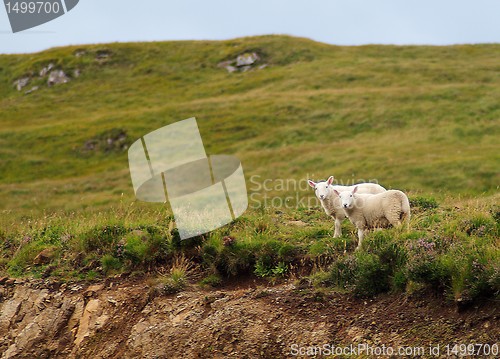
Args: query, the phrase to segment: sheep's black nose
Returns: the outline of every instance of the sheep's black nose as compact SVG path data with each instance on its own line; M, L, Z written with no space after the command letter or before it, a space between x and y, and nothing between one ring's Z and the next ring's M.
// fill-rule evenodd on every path
M344 204L344 208L347 208L347 204Z

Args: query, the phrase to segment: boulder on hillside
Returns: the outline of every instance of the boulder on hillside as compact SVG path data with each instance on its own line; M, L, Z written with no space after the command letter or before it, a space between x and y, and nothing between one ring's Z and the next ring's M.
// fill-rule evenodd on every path
M229 73L238 72L245 72L254 69L254 68L261 69L265 68L268 65L264 64L259 65L261 66L255 67L261 61L261 57L255 52L246 52L239 55L235 58L231 60L227 60L219 63L218 67L226 69Z
M50 73L50 74L48 78L47 83L49 87L54 85L63 84L69 82L70 80L64 72L63 70L55 70Z
M17 91L21 91L30 81L30 77L25 77L17 80L13 83L17 90Z
M30 94L38 90L39 88L39 86L33 86L32 88L26 91L25 92L26 95Z
M49 63L48 65L44 67L40 70L39 75L41 77L45 77L49 72L50 71L54 68L54 64L53 63Z
M238 56L237 55L236 62L236 66L239 67L252 65L259 60L260 60L260 58L258 54L254 52L250 53L245 53Z

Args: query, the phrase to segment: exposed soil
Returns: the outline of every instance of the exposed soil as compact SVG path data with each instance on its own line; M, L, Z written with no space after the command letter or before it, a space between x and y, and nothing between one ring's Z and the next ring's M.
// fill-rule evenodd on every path
M429 345L436 346L440 343L440 356L446 356L446 344L497 343L500 336L499 303L495 301L484 302L460 309L454 304L432 296L382 295L370 300L359 299L347 294L317 291L287 282L275 285L253 280L228 285L222 289L204 290L193 284L180 294L162 295L151 289L150 280L117 277L95 284L62 284L48 280L0 280L0 350L3 358L271 358L290 357L302 347L302 354L313 354L311 347L329 344L337 346L366 345L373 349L393 347L395 358L399 346L423 346L425 350L423 357L438 357L429 355ZM376 357L373 352L367 356L359 352L349 357Z

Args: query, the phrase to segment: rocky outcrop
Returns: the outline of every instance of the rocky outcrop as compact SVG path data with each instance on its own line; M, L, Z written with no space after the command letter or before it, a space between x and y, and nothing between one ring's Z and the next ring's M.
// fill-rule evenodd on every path
M255 52L247 52L239 55L233 59L224 61L219 63L218 67L226 69L229 73L238 72L245 72L254 69L262 69L268 66L265 64L260 64L261 56Z
M238 358L289 357L292 343L305 346L338 343L357 345L361 343L380 346L419 345L426 343L494 343L500 334L499 303L489 303L467 312L458 312L453 308L430 298L423 300L406 297L383 296L373 300L364 300L337 293L316 292L311 288L301 288L286 283L270 287L253 283L220 290L202 290L193 285L183 292L165 296L151 290L148 279L129 279L118 276L93 285L59 283L48 280L35 280L23 281L0 278L0 358Z
M48 65L44 67L40 70L39 75L40 77L44 77L54 68L54 64L53 63L49 63Z
M18 286L15 291L13 296L2 305L2 313L0 317L0 347L3 352L2 358L27 357L35 357L57 351L60 347L65 347L70 338L69 333L65 333L68 321L74 310L75 305L73 301L62 297L61 293L51 294L48 289L33 289L23 286Z
M126 151L130 144L130 139L125 129L115 128L104 132L89 139L84 142L83 146L78 150L82 153L103 152L105 153Z
M68 83L70 80L63 70L57 70L50 72L50 76L49 74L47 81L47 85L50 87L51 86Z
M38 70L38 78L35 71L30 71L30 75L18 79L13 82L13 84L17 90L20 91L24 88L31 82L35 82L35 86L32 86L29 90L25 91L26 95L30 94L40 89L40 86L46 78L46 83L49 88L56 85L65 84L71 81L70 77L66 73L63 69L56 69L54 63L50 63ZM78 69L73 70L73 77L76 78L80 76L82 72Z
M30 81L30 77L25 77L18 79L15 81L14 81L13 85L16 87L17 91L21 91Z

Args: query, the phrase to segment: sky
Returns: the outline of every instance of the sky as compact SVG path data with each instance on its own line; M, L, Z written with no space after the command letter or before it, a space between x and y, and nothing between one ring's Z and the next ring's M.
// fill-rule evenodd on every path
M18 33L12 33L6 10L0 6L0 53L20 53L37 52L51 47L94 43L206 39L215 40L266 34L284 34L310 38L317 41L340 45L385 44L419 44L442 45L470 43L500 43L500 0L292 0L264 0L242 1L232 0L80 0L79 4L66 14L52 21Z

